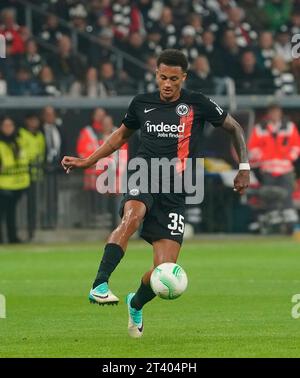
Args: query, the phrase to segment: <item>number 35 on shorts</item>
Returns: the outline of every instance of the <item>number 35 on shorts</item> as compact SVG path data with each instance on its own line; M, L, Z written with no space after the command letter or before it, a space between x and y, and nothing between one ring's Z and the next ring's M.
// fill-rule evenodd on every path
M168 229L172 230L171 231L171 235L179 235L183 234L184 230L184 217L183 215L172 212L173 213L169 213L170 222L168 225Z

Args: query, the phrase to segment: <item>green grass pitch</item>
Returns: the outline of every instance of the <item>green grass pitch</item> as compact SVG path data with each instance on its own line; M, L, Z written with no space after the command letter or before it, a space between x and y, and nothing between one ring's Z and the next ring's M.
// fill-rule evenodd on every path
M143 242L130 242L127 254L111 278L111 288L121 299L120 305L102 307L88 303L87 296L102 253L102 246L93 244L0 247L0 293L5 295L7 303L7 319L0 319L0 357L300 357L300 319L294 319L291 315L292 306L291 297L300 292L300 243L287 239L265 239L267 240L213 241L185 242L178 262L188 273L189 285L183 296L173 301L167 301L156 298L144 308L145 333L142 339L130 339L127 333L127 310L124 300L126 294L138 287L142 274L151 266L152 254L151 247Z

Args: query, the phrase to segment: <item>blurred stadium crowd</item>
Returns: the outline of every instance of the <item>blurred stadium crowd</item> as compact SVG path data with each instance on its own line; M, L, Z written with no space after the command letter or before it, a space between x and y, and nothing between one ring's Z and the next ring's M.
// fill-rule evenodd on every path
M3 0L1 4L1 34L5 35L7 42L7 59L0 60L0 95L29 95L106 97L116 95L135 94L137 90L152 92L155 88L155 56L164 48L180 48L187 54L190 64L190 74L186 86L191 89L200 89L209 94L224 94L224 78L229 77L234 80L237 94L276 94L287 95L300 93L300 59L291 59L291 36L300 32L300 0L138 0L134 1L124 0L68 0L30 1L46 13L35 14L30 25L26 24L25 6L14 0ZM137 65L125 59L120 67L118 63L118 52L129 55L138 61ZM78 32L75 45L73 38L74 31Z
M300 93L300 58L292 57L291 37L300 32L300 0L138 0L134 1L122 0L53 0L49 1L1 0L0 5L0 33L6 38L6 59L0 59L0 96L68 96L73 99L82 96L99 99L123 95L134 95L141 91L151 92L156 89L155 79L156 57L164 48L180 48L187 56L191 66L185 87L208 94L227 94L228 77L235 84L236 94L256 94L286 96ZM96 149L117 127L118 112L123 114L122 105L114 114L113 109L95 108L91 113L88 121L83 109L73 109L68 113L62 105L60 110L47 106L39 111L19 112L17 106L0 119L0 242L20 242L17 230L17 204L26 198L28 239L32 240L36 228L57 229L59 219L73 227L104 227L102 223L97 224L96 214L109 215L108 228L117 223L118 196L108 195L104 202L94 186L99 173L93 168L85 171L83 176L73 175L65 180L60 165L61 156L74 153L84 158ZM300 137L297 126L277 104L260 114L256 114L246 127L251 162L258 180L255 186L249 190L248 204L244 205L232 194L232 186L220 185L220 174L232 171L237 161L222 154L224 149L231 155L231 144L224 137L216 139L210 129L204 136L208 141L206 155L206 203L201 207L191 209L187 220L196 231L217 232L231 232L292 233L295 224L299 221L300 197ZM88 220L80 223L78 214L69 215L67 201L71 202L88 215ZM129 146L123 147L131 153L138 141L134 140ZM66 216L57 213L62 201ZM2 231L5 223L8 232ZM254 109L247 109L248 116ZM252 210L248 216L249 205Z

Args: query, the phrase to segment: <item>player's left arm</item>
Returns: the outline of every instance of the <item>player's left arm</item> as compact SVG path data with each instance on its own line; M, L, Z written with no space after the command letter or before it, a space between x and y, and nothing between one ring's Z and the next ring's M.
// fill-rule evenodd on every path
M234 190L240 194L244 194L250 182L250 168L249 164L247 148L244 132L240 124L230 115L228 113L221 126L224 129L231 135L234 146L236 151L238 155L240 164L239 171L234 180Z

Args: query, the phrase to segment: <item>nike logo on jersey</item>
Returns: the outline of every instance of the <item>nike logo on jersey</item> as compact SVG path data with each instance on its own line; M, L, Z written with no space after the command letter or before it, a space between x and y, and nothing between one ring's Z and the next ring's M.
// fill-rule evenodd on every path
M144 112L145 113L147 113L152 111L156 109L157 108L146 109L145 107Z
M171 230L171 235L176 236L176 235L180 235L183 233L178 232L180 233L172 231Z

